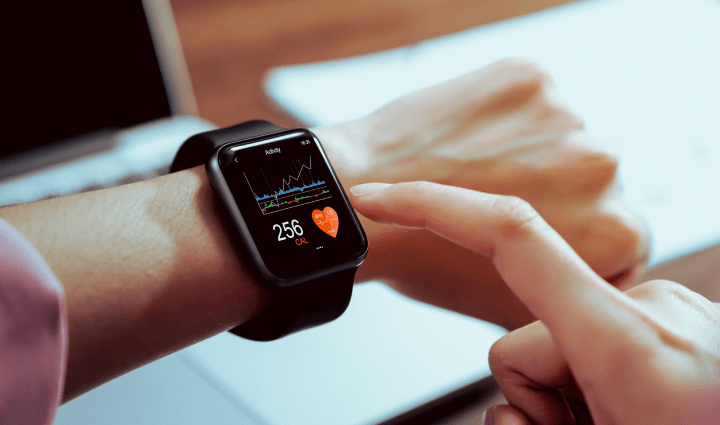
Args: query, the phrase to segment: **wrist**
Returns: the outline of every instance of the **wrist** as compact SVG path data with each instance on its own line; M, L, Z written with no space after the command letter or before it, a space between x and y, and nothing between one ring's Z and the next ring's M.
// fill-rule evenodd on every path
M338 177L346 190L355 185L369 181L368 177L373 166L375 156L369 141L368 131L362 120L359 120L334 126L312 129L320 141Z
M375 181L373 177L373 171L376 156L370 138L370 132L364 120L358 120L334 126L312 129L321 142L328 157L345 190L359 184ZM397 227L379 224L367 219L363 215L358 215L371 247L365 260L356 273L355 282L361 282L375 280L386 280L385 272L392 269L387 262L391 262L392 252L382 248L388 244L388 236L397 232Z
M174 173L157 180L160 195L153 200L154 208L161 210L164 206L168 210L166 228L174 235L178 265L182 263L183 274L176 276L178 285L193 285L202 296L201 305L212 306L206 313L213 312L210 316L219 320L212 324L216 332L243 323L256 315L269 304L270 292L262 287L254 278L246 266L242 257L237 250L225 224L203 167L199 166L189 170Z

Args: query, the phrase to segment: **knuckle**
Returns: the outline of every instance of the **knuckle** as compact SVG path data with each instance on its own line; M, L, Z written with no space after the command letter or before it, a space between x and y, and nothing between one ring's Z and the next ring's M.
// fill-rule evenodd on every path
M543 90L542 95L537 114L539 120L548 121L552 121L562 128L569 129L580 129L584 127L584 122L581 116L572 109L564 102L559 99L553 91Z
M594 179L605 186L615 180L619 164L618 157L607 150L603 149L588 155L589 169L588 171L593 175Z
M426 181L414 181L412 182L402 183L404 190L411 192L415 194L423 194L435 189L437 185L433 183Z
M644 284L654 292L673 292L680 288L686 289L678 284L674 282L668 280L660 279L649 281Z
M488 354L488 359L489 365L493 374L500 374L500 372L508 363L506 353L506 342L508 338L506 335L495 342L491 347Z
M592 195L606 191L616 180L618 168L618 158L608 150L592 141L584 131L573 131L565 135L562 144L562 156L559 163L551 163L543 169L544 175L561 185L564 190L583 195Z
M580 189L588 194L595 194L605 191L616 181L618 164L617 159L608 153L600 152L588 152L582 156L577 165L576 171L579 179L582 183Z
M531 228L531 224L538 220L540 216L534 208L527 202L520 198L512 196L498 196L495 201L494 206L501 214L500 228L501 232L504 236L520 236L526 234Z
M508 58L497 62L496 66L501 73L508 76L508 92L514 95L510 97L531 97L539 100L535 110L538 121L553 121L566 128L581 128L585 125L583 119L557 96L554 82L549 72L534 60L523 58Z
M515 57L500 60L495 64L503 70L509 71L518 76L524 77L528 79L536 81L541 86L549 86L553 85L550 73L535 60L527 58Z
M577 171L579 171L595 180L600 180L604 186L609 182L613 181L617 172L619 161L617 155L613 154L608 148L596 142L588 136L586 132L582 131L573 131L567 135L564 141L566 149L571 152L577 152L579 165L583 168Z
M581 233L582 237L578 251L582 257L593 269L597 273L604 277L616 277L618 274L642 268L642 263L648 260L649 234L639 220L634 220L631 214L621 211L609 213L600 213L591 218Z
M619 225L619 232L621 240L625 247L629 251L637 251L638 247L642 246L645 242L646 238L644 229L639 225L637 220L632 221L625 219ZM644 253L639 253L639 254L644 255Z
M645 243L645 235L644 228L639 224L639 220L633 220L626 214L618 212L602 213L595 220L595 224L596 232L610 245L608 248L616 252L625 253L636 250Z
M690 290L677 283L667 280L659 279L646 282L632 289L635 296L645 296L653 298L658 298L670 294L678 294L682 293L684 295L685 292Z

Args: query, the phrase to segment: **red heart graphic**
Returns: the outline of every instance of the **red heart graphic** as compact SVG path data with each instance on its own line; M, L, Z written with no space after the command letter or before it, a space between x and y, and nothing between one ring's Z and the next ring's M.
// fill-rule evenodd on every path
M330 207L326 207L323 211L317 210L317 209L312 212L312 217L317 226L323 231L334 238L336 237L339 226L339 219L334 209Z

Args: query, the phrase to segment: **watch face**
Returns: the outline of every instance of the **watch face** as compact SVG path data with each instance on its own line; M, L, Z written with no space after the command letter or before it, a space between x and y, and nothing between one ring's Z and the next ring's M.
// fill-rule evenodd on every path
M279 278L294 278L362 257L367 249L367 243L359 224L317 141L312 133L302 130L295 130L257 142L225 146L218 154L220 170L252 239L254 245L268 271Z

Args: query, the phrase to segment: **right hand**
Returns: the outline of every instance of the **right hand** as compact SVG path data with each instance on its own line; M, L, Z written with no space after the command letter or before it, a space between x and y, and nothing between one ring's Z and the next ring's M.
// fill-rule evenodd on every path
M562 348L555 334L541 320L507 334L493 345L490 355L490 367L510 406L499 405L490 409L496 425L565 424L717 424L720 420L720 304L714 304L676 282L658 280L647 282L615 296L615 303L594 306L599 313L596 318L572 308L564 314L567 320L575 319L586 323L569 332Z
M353 203L360 213L373 220L414 228L426 229L490 259L508 286L540 321L508 334L492 347L489 364L510 405L492 409L495 424L594 424L598 425L635 424L717 424L720 417L720 306L673 282L661 281L649 282L623 293L600 278L540 216L529 204L517 198L486 194L454 187L418 182L390 185L371 185L353 188ZM465 292L452 294L458 300L474 292L469 286ZM418 290L423 290L424 282L417 282Z

